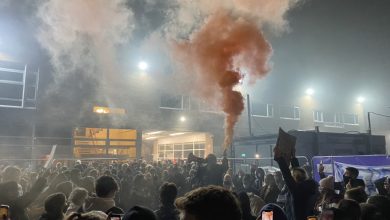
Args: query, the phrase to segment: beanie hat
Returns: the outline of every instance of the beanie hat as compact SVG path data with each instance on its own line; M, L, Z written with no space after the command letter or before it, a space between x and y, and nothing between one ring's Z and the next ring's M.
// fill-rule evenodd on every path
M65 205L66 199L65 195L62 193L56 193L48 196L45 201L44 208L45 206L45 211L49 213L62 212L63 209Z
M325 178L321 179L319 183L320 187L328 189L334 190L334 177L332 176L328 176Z

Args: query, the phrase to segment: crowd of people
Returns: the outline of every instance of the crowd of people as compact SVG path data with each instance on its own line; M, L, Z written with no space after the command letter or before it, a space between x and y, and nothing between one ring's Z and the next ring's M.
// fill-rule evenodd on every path
M299 166L297 158L286 160L276 148L274 160L278 163L280 171L266 172L260 167L253 166L250 173L246 173L241 170L235 173L229 167L228 161L225 156L219 164L215 155L209 154L206 159L195 157L191 160L174 163L170 161L159 162L133 161L77 161L72 165L58 162L49 168L37 167L35 169L6 164L1 164L0 203L1 219L22 220L36 219L47 220L97 220L101 219L126 220L137 219L152 220L215 220L219 219L230 220L305 220L309 219L338 220L390 220L390 188L388 178L383 178L376 183L378 194L371 196L366 195L364 181L358 178L359 173L356 168L350 167L345 170L344 181L340 183L335 182L333 176L326 176L322 164L319 168L321 179L318 183L311 178L311 173Z

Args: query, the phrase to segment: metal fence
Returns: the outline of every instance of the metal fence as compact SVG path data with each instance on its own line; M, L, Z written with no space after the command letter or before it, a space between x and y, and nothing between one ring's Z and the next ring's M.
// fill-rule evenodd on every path
M250 173L252 167L262 167L265 171L270 172L274 172L279 169L278 164L275 162L273 157L264 157L260 158L228 158L229 162L229 164L233 170L234 173L238 172L238 170L242 170L246 173ZM295 156L298 160L300 165L310 165L310 160L305 156Z

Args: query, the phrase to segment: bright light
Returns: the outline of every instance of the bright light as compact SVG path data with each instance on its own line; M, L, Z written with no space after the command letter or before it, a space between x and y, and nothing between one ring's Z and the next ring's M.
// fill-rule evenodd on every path
M174 133L168 135L172 136L176 136L186 134L182 132L178 133Z
M180 120L181 122L185 122L186 121L186 117L182 116L181 115Z
M143 71L144 71L148 69L148 63L144 62L146 61L142 61L138 63L138 68Z
M156 137L149 137L144 139L148 140L152 140L158 138Z
M365 100L365 98L361 96L357 98L357 102L359 103L363 103Z
M306 94L311 96L312 95L313 95L315 91L313 90L315 89L309 88L306 90Z
M145 135L150 135L159 134L163 132L164 131L155 131L153 132L145 133Z
M102 114L107 114L108 112L106 109L102 108L97 108L95 111L95 113Z
M256 159L260 158L260 155L259 154L255 154L255 158L258 158Z

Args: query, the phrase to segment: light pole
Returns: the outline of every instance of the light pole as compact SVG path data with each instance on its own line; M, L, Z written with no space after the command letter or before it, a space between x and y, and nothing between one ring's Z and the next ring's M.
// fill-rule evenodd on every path
M368 134L371 135L372 135L371 120L371 113L373 112L368 112Z

